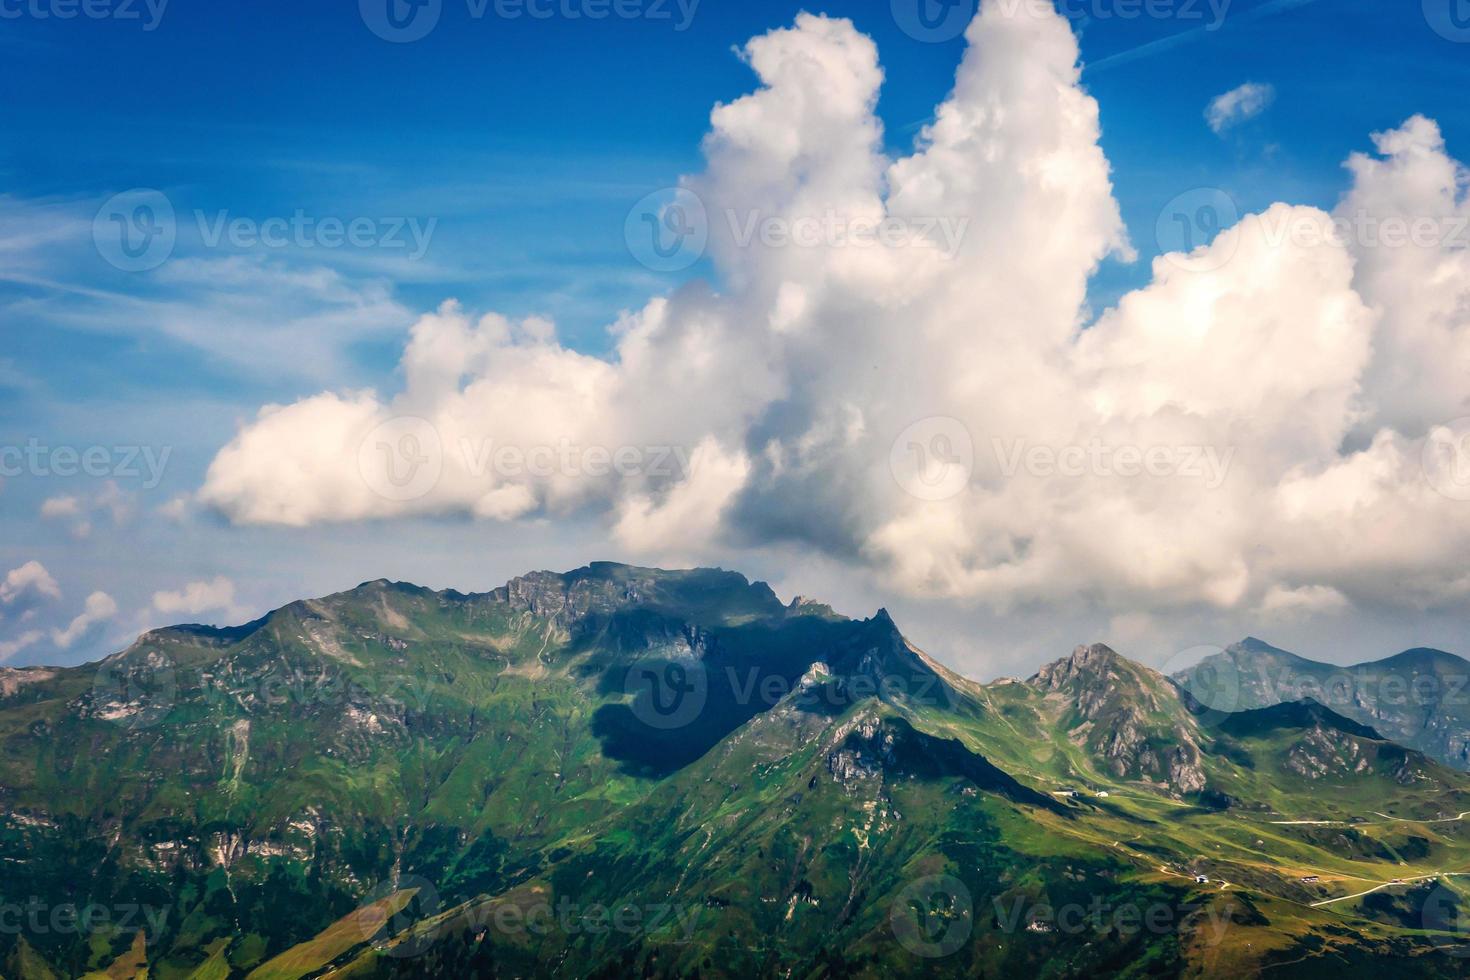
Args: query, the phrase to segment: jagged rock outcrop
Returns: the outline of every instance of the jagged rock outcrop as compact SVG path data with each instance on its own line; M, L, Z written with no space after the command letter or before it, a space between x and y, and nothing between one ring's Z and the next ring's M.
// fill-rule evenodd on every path
M1199 793L1208 784L1202 765L1197 727L1166 678L1125 659L1104 644L1078 646L1070 656L1044 666L1027 683L1044 692L1075 742L1085 745L1114 776L1163 783L1179 794Z

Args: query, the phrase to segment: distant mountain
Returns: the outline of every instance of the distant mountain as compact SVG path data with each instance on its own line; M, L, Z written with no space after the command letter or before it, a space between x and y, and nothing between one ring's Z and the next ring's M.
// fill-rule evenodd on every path
M1470 779L1314 701L1219 716L1164 677L1100 645L1083 646L1025 680L981 685L949 671L908 642L886 612L854 621L810 600L782 603L767 586L721 570L665 571L602 563L567 573L535 572L485 594L439 592L383 581L285 607L245 627L160 629L96 666L0 671L0 974L13 980L56 976L194 978L590 976L1079 976L1322 975L1464 976L1458 870L1470 869L1470 844L1456 818L1470 807ZM75 910L105 912L78 929Z
M1345 667L1314 662L1250 637L1176 675L1175 679L1211 706L1227 711L1240 711L1308 698L1344 716L1372 727L1386 738L1422 752L1462 771L1470 771L1470 662L1444 651L1419 648L1382 660Z

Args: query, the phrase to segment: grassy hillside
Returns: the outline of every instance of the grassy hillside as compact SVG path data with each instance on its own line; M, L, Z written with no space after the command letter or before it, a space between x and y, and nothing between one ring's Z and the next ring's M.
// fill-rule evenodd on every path
M481 976L1209 975L1223 968L1291 975L1458 975L1460 872L1470 872L1470 778L1314 702L1231 715L1201 714L1173 682L1100 646L1082 647L1027 680L983 686L952 674L909 644L885 612L859 622L807 601L783 605L766 586L720 571L666 572L602 564L563 575L536 572L485 595L441 593L384 582L289 606L237 630L180 627L151 633L100 666L0 672L0 855L10 896L38 896L44 911L102 909L84 928L0 930L4 976L304 977Z

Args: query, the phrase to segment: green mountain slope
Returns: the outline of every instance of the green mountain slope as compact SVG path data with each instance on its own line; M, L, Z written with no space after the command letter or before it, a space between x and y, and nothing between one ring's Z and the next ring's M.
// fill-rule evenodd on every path
M1470 662L1447 652L1416 648L1383 660L1343 668L1308 660L1250 637L1176 676L1177 680L1207 703L1224 711L1239 711L1306 699L1317 701L1341 715L1370 726L1389 739L1422 752L1459 770L1470 770Z
M1198 975L1272 967L1273 976L1394 970L1402 976L1460 975L1457 872L1470 872L1470 779L1314 703L1226 717L1206 715L1171 681L1100 646L1082 647L1027 680L981 685L955 675L912 646L886 613L853 621L809 601L784 604L766 586L720 570L673 572L600 564L565 574L533 573L486 594L440 593L385 581L285 607L246 627L161 629L98 666L0 671L0 849L6 902L37 896L41 928L0 929L4 975L207 977L586 976ZM94 909L86 928L52 928L51 914Z

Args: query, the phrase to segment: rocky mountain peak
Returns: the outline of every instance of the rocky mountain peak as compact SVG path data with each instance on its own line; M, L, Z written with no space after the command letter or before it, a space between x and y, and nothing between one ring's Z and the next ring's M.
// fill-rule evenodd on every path
M1031 682L1051 691L1059 690L1078 680L1091 680L1104 679L1123 664L1123 658L1109 647L1100 642L1076 647L1070 656L1058 660L1044 666L1031 678Z

